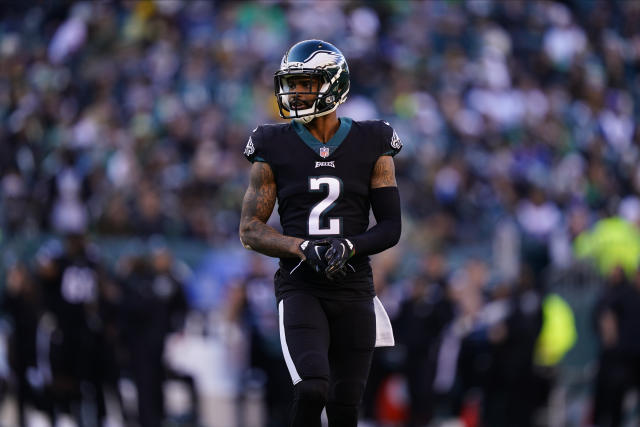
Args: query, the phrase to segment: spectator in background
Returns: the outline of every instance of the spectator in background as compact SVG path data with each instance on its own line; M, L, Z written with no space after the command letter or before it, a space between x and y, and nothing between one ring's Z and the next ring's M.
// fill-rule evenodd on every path
M179 333L183 331L189 308L184 288L188 273L182 264L175 258L173 253L165 243L156 241L154 244L152 238L152 246L150 256L150 262L155 276L153 286L154 293L159 305L163 307L165 313L161 318L160 327L165 327L163 341L171 334ZM192 423L197 425L199 421L199 397L194 378L187 373L174 369L166 363L163 351L163 381L172 380L182 382L188 392L190 407L185 419Z
M483 417L485 426L523 427L536 425L536 410L545 401L544 391L540 389L533 365L535 344L542 325L541 294L539 287L535 282L535 276L531 267L523 265L517 284L497 284L492 291L491 300L487 308L497 320L490 328L488 332L491 359L490 366L483 392Z
M49 365L50 373L47 381L54 414L69 413L78 423L98 423L106 418L106 410L102 386L102 366L99 359L102 343L102 324L99 311L99 290L101 278L101 265L94 246L90 245L83 233L71 233L65 236L64 246L56 242L46 243L41 247L37 258L37 282L43 295L44 309L48 314L38 326L44 328L41 334L48 342L48 351L41 357Z
M28 188L24 178L16 168L7 168L0 184L1 188L1 203L3 207L2 211L1 222L3 229L10 235L18 234L25 226L31 218L28 211L29 199L27 192Z
M172 271L172 256L166 247L156 248L151 257L137 256L122 260L120 278L124 284L123 307L124 312L123 325L123 338L128 350L129 370L135 383L138 395L138 420L141 426L159 426L165 417L163 383L167 375L163 357L165 338L169 333L182 327L187 307L181 278ZM187 381L191 391L192 405L197 408L197 397L193 389L193 382Z
M553 232L559 228L561 219L561 214L554 202L548 200L541 188L533 186L527 189L527 195L518 205L516 209L516 219L521 230L522 240L521 246L522 254L522 262L528 265L534 275L532 279L537 285L543 282L542 274L549 264L551 259L550 254L550 243Z
M141 182L139 188L138 196L135 201L134 216L134 229L140 234L147 237L164 233L169 232L168 220L164 213L166 210L163 205L158 193L150 182Z
M600 341L600 353L599 368L595 383L595 398L593 416L593 424L602 427L609 426L613 427L623 425L625 418L623 407L625 396L631 389L639 390L640 365L640 274L636 274L632 280L628 280L623 268L619 266L612 271L608 277L607 286L603 291L595 311L595 321Z
M37 336L40 322L47 322L43 319L44 309L44 304L42 292L25 265L17 263L9 267L6 276L6 285L2 300L2 309L3 315L10 323L10 330L8 344L8 361L14 378L18 409L18 422L21 427L27 427L26 411L28 406L33 406L45 412L52 423L54 419L54 409L49 394L49 384L51 372L47 370L48 364L43 365L43 356L47 356L42 345L38 345Z
M56 174L51 180L49 194L51 198L47 211L51 212L50 220L52 229L59 233L77 233L82 232L88 228L89 222L89 214L86 203L89 196L88 182L78 169L76 162L76 153L70 149L62 150L59 169Z
M577 237L574 243L574 250L577 258L586 259L594 264L603 276L610 276L617 268L622 268L629 278L633 277L640 264L640 231L634 224L619 216L612 216L600 220L594 224L592 228L584 231Z
M154 276L152 268L147 258L142 255L121 260L120 271L120 279L123 283L124 294L123 303L123 320L122 329L129 362L127 367L136 387L138 398L137 418L140 426L149 426L160 425L164 417L164 396L162 386L163 373L162 358L164 343L164 333L168 315L158 303L154 293Z
M478 260L468 261L464 266L453 273L448 282L448 290L453 303L453 318L444 331L438 354L434 384L434 391L443 398L446 413L459 417L468 407L475 407L478 394L485 383L490 363L488 329L493 326L496 318L487 316L484 310L487 303L487 275L486 264Z
M393 321L398 334L398 345L402 346L405 356L402 370L407 379L410 403L408 426L418 426L427 425L434 415L435 397L433 390L437 359L443 331L453 318L453 306L447 294L446 284L447 274L444 257L439 252L425 256L421 273L415 277L406 300L402 302L399 312Z
M121 194L114 194L109 197L105 204L104 210L101 214L96 226L98 232L105 235L120 236L127 236L134 232L130 219L131 215L130 210L125 197Z

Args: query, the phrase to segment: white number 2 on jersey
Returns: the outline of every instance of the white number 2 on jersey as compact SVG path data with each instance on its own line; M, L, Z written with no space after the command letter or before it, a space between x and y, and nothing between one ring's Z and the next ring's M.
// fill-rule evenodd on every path
M310 212L308 223L308 235L341 235L341 230L342 222L341 218L329 218L329 227L322 228L320 222L321 217L329 211L333 206L335 201L339 198L342 188L342 182L338 178L329 176L323 176L321 177L311 177L309 180L309 190L313 192L323 191L328 191L327 196L313 207Z

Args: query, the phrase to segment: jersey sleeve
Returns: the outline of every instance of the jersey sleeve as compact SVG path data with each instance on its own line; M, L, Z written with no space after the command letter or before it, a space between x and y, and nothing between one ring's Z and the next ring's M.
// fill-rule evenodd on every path
M244 150L244 155L251 163L258 162L267 162L267 154L264 145L263 130L261 126L257 126L253 131L249 137Z
M380 155L383 156L385 155L394 156L399 153L402 147L402 143L396 132L393 128L389 123L385 121L380 121L381 129L381 133L380 131L381 139L380 143L381 145Z

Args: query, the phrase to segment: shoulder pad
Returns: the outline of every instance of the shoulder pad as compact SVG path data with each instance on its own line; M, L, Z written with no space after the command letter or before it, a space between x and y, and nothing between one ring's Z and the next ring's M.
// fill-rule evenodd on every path
M243 155L252 163L259 161L265 161L263 156L262 149L262 126L259 126L254 129L249 137L244 149Z
M264 162L269 162L269 152L270 142L274 139L278 140L282 134L290 129L290 123L283 123L281 124L265 124L257 126L252 132L245 146L244 155L252 163L257 161Z
M269 139L275 137L279 136L283 133L290 129L290 123L278 123L274 124L264 124L257 127L261 132L262 137L265 141L269 141Z
M382 125L382 130L381 134L383 138L382 144L383 146L383 155L388 155L395 156L402 148L402 142L398 135L389 122L383 121L379 121Z

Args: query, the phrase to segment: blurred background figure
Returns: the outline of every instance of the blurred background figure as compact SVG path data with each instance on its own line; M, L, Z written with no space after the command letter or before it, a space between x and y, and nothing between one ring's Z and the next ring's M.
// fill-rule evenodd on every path
M406 377L410 404L407 425L412 426L427 425L433 417L436 400L432 385L436 374L437 357L444 328L453 320L453 304L447 292L448 273L445 259L442 253L434 253L425 256L420 269L408 291L407 297L402 303L394 321L394 327L399 331L397 342L405 356L402 366L402 372Z
M177 379L186 382L192 409L192 422L197 422L197 410L198 402L192 379L187 375L181 375L166 367L164 355L165 341L170 333L182 330L188 307L181 279L173 268L173 256L166 246L153 247L149 256L135 256L122 260L120 278L124 284L122 303L123 317L121 326L124 343L127 349L128 360L127 369L136 387L138 405L137 409L138 421L141 426L155 426L161 424L166 415L164 385L166 378Z
M41 281L47 315L44 319L50 321L49 354L39 356L48 358L51 368L51 396L54 406L54 412L68 413L82 424L95 424L105 419L106 411L102 386L102 365L99 359L102 348L102 324L99 311L99 289L101 282L100 266L96 248L90 245L85 235L81 232L74 232L64 236L62 251L49 261L52 266L42 265L40 271L44 276Z
M20 426L27 426L26 413L27 405L31 405L45 412L51 419L54 415L49 395L44 387L42 376L37 376L39 349L36 348L37 342L36 337L38 329L38 324L44 311L44 304L43 297L26 265L17 263L7 268L6 279L2 302L2 308L6 319L9 323L8 346L7 352L8 362L12 373L18 407L18 422Z
M286 47L303 38L320 38L339 45L349 60L352 88L341 113L357 120L384 118L403 136L404 150L397 156L396 173L402 204L404 232L395 253L372 259L381 265L378 292L396 326L399 347L376 353L363 408L369 425L427 425L451 421L479 425L526 425L524 413L533 426L638 424L637 385L627 380L637 368L634 305L640 255L640 84L640 3L636 1L413 1L409 2L313 1L247 2L211 1L53 2L1 2L0 9L0 262L1 305L0 376L7 385L0 407L0 425L64 422L89 425L103 421L117 425L168 423L254 427L278 425L284 398L274 380L282 366L273 353L275 297L267 285L277 266L244 255L236 236L247 165L241 157L247 134L259 123L279 121L272 76ZM522 417L500 408L520 408ZM133 354L146 342L147 350Z
M609 426L618 426L623 425L625 407L624 403L626 394L631 390L638 390L638 370L640 366L638 359L640 352L638 327L640 327L640 291L637 272L631 279L626 277L623 269L620 265L612 271L598 301L594 315L600 346L599 367L595 385L594 408L593 418L596 425Z

